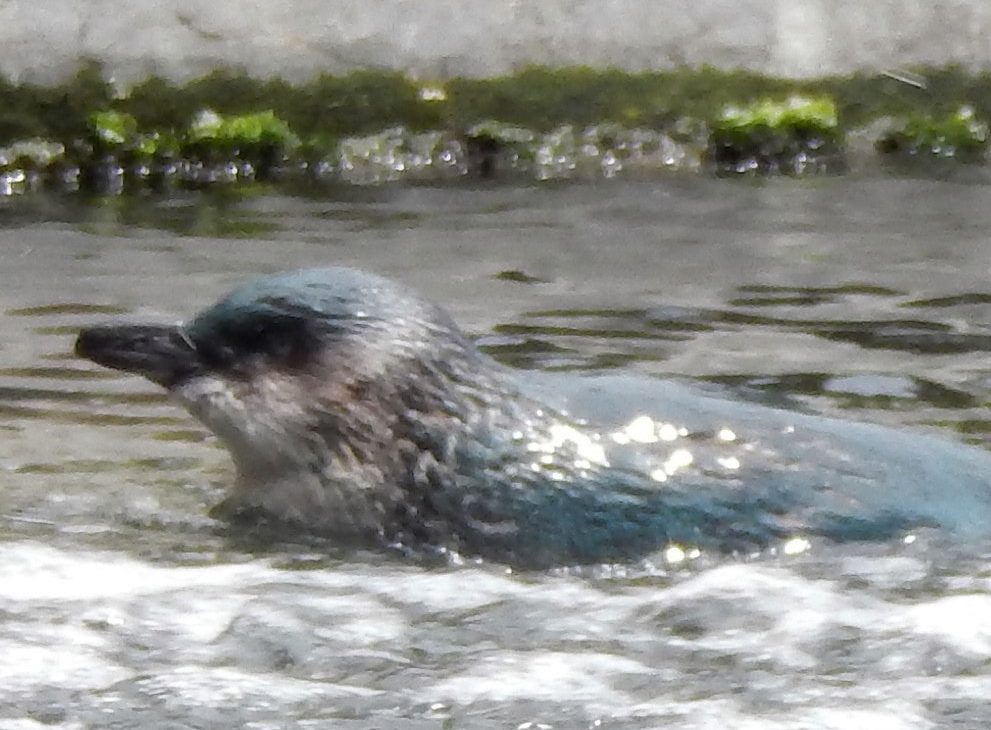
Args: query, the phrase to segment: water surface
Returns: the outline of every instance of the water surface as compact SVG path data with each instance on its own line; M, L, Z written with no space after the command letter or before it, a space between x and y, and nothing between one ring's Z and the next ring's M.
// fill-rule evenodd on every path
M225 529L206 516L232 476L227 456L200 427L149 383L74 360L69 351L77 328L109 318L181 320L255 274L309 265L353 265L403 280L449 307L455 319L501 361L533 371L614 372L646 378L680 378L723 386L739 397L991 447L990 365L991 186L877 178L760 182L684 178L650 183L466 188L421 187L345 188L297 198L272 195L96 199L33 197L0 202L0 728L36 727L673 728L984 728L991 719L991 577L988 546L911 534L889 544L814 545L796 555L677 556L645 566L513 575L499 565L425 565L313 543L277 544Z

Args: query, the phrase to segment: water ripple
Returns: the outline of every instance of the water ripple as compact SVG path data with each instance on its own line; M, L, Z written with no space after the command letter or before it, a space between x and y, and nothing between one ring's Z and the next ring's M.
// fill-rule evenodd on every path
M987 543L959 544L923 530L885 543L835 545L797 538L761 555L720 558L672 546L651 564L598 566L519 575L494 564L439 565L222 526L207 516L232 482L230 459L211 436L149 384L84 364L72 355L72 339L81 324L136 311L177 319L251 273L332 261L384 272L415 284L484 336L480 343L498 359L533 370L606 370L645 383L689 377L693 388L845 418L916 427L991 446L987 249L988 188L976 185L842 179L760 186L692 178L632 186L626 184L328 189L308 199L261 195L114 199L97 205L36 195L4 203L0 325L0 723L18 727L244 727L537 728L832 729L985 728L991 685L991 579ZM609 453L679 447L702 463L702 436L710 440L718 468L747 467L744 428L681 433L675 424L639 417L610 433ZM533 172L578 176L549 141ZM598 141L594 162L631 164ZM576 435L563 431L535 457L556 457L554 445Z

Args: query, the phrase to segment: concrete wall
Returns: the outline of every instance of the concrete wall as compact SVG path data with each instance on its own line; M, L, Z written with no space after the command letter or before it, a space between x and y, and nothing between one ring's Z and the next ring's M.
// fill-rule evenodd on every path
M977 0L207 0L0 0L0 73L16 80L51 81L73 73L82 58L100 60L122 84L156 73L176 79L198 76L218 66L239 66L258 76L278 75L297 80L321 71L339 73L358 68L395 68L426 79L454 75L486 76L510 72L526 64L614 66L629 70L662 69L685 64L748 68L778 75L805 76L898 68L906 65L959 63L978 68L991 67L991 1Z

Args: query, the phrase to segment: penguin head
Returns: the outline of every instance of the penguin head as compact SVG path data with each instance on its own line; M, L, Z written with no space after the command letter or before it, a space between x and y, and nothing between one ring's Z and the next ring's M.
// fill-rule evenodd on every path
M74 347L77 354L105 366L139 374L170 390L206 373L244 380L273 369L288 374L308 374L328 377L327 367L337 365L356 375L371 376L397 359L422 356L425 345L441 334L463 344L463 337L443 312L392 281L373 275L340 267L297 271L263 277L242 285L190 321L182 325L108 324L82 330Z
M308 458L301 450L316 438L347 450L384 436L401 411L441 409L449 399L450 378L469 378L483 359L442 310L399 285L381 277L344 268L301 270L263 277L241 286L183 325L107 324L84 329L77 338L76 353L101 365L141 375L162 386L223 440L239 464Z

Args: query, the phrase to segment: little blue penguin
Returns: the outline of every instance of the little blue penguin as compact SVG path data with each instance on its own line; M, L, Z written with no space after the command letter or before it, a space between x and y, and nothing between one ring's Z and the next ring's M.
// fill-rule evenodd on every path
M324 268L266 276L241 286L184 325L110 323L81 330L75 352L101 365L142 375L165 389L218 437L234 459L237 475L224 506L227 515L251 515L344 543L479 557L526 568L633 561L678 545L716 552L760 550L793 539L884 540L931 527L970 539L991 533L991 453L928 436L782 410L659 380L567 376L570 384L554 389L547 377L517 372L484 355L441 308L387 278L344 268ZM625 422L614 413L623 397L650 412Z

